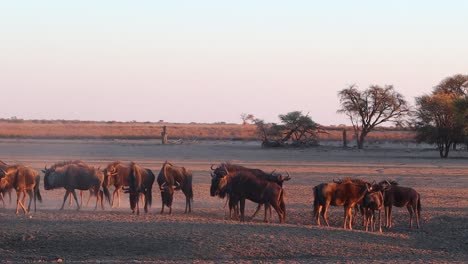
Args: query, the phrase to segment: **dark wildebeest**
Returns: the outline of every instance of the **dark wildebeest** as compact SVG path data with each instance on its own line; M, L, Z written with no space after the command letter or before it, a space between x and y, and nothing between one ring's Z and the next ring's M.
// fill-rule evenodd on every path
M120 197L121 189L125 186L129 186L129 182L130 168L131 163L125 164L120 161L116 161L107 165L106 169L104 171L105 175L105 179L104 184L107 186L113 185L115 188L112 197L112 202L111 206L114 207L115 195L117 194L118 203L117 206L119 209L120 205Z
M262 178L275 183L282 187L284 181L287 181L291 179L290 175L284 177L280 174L274 171L271 173L267 173L262 170L249 168L239 165L228 163L223 163L219 166L214 169L212 164L211 169L212 170L211 177L221 177L228 174L228 170L231 173L236 173L242 171L249 171L259 178ZM229 216L232 220L232 213L234 210L237 220L238 210L238 204L237 202L239 199L235 197L232 198L228 197L229 205ZM265 204L265 209L264 222L268 222L267 213L269 213L271 219L271 208L269 204ZM263 204L258 204L255 213L250 217L253 219L260 209ZM219 192L218 196L222 198L230 195L223 192Z
M172 211L172 202L173 198L174 190L182 190L186 198L186 202L185 213L191 213L191 203L193 200L193 190L192 183L193 177L190 171L183 167L177 167L166 161L165 161L158 175L157 181L161 192L162 204L161 214L164 213L164 206L169 207L169 215Z
M55 170L47 169L43 170L45 174L44 179L44 189L49 190L63 187L66 191L63 202L60 210L63 210L65 202L69 194L72 194L77 204L77 210L81 209L78 202L75 189L82 190L89 190L97 197L95 209L96 209L100 200L102 210L104 209L103 192L110 204L110 195L107 187L103 185L104 177L103 172L93 167L91 167L83 163L78 164L74 163L70 163L63 166L56 164L53 166Z
M143 168L136 164L132 162L130 165L130 172L128 180L129 184L128 188L124 188L125 192L129 193L129 197L132 213L136 213L139 214L139 200L140 194L144 194L145 199L144 210L146 214L148 211L148 207L151 206L152 200L152 186L155 180L155 176L151 170Z
M314 214L317 224L320 225L320 214L328 227L329 224L327 216L328 209L330 205L337 206L344 206L344 221L343 226L346 230L346 223L348 222L349 229L352 229L352 209L363 199L367 192L372 190L371 184L359 179L346 179L340 182L323 183L318 185L313 188L314 194Z
M5 194L8 194L9 196L9 201L11 204L11 193L13 189L14 188L10 188L10 189L1 190L0 193L0 198L2 201L2 203L4 208L6 207L4 198ZM0 178L4 177L5 175L5 171L8 166L6 163L0 160Z
M34 198L34 211L36 211L36 199L42 202L42 198L39 189L40 177L38 172L28 167L21 165L13 165L11 166L7 166L5 170L1 169L4 175L0 180L0 190L12 189L13 187L17 191L17 196L16 215L19 211L20 206L23 210L25 215L30 209L31 203ZM27 211L24 202L26 195L27 193L29 196L29 204ZM23 194L23 198L21 199L21 194Z
M84 162L80 160L72 160L74 161L69 161L59 162L54 164L50 167L48 169L45 165L45 168L41 171L45 174L50 174L50 173L55 171L58 167L62 167L69 164L74 164L86 166L88 165ZM80 190L80 205L82 208L83 204L83 190ZM69 206L72 206L73 199L72 197L72 193L70 193L67 198L69 199ZM89 202L92 195L93 195L93 191L91 190L89 190L89 194L88 199L86 205L87 206Z
M382 232L382 222L381 218L384 199L383 192L379 189L378 185L373 185L373 192L368 192L363 199L360 205L361 207L361 213L364 219L364 225L367 232L370 223L372 232L376 231L375 230L375 211L378 211L379 223L379 232Z
M232 204L236 204L240 201L240 221L245 221L245 200L248 199L259 204L268 204L274 208L278 215L280 224L285 222L286 213L284 199L284 191L278 184L256 176L256 175L249 171L241 171L234 173L228 172L228 174L221 176L212 175L212 179L210 191L211 196L215 196L221 193L228 193L230 201L233 200Z
M379 186L384 189L384 199L385 215L386 221L385 225L387 228L391 228L393 224L391 218L392 206L401 207L406 206L408 211L410 215L410 220L409 224L410 228L412 227L413 217L413 213L416 218L417 228L420 228L420 217L421 209L420 194L412 188L399 186L396 181L391 181L386 180L379 182Z

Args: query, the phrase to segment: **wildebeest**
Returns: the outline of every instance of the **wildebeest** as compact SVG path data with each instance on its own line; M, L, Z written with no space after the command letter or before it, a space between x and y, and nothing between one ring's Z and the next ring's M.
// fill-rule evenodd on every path
M416 218L417 228L420 228L420 217L421 209L420 194L412 188L399 186L396 181L391 181L385 180L378 183L379 186L384 189L384 198L385 216L386 220L385 227L390 228L393 226L391 217L392 211L392 206L401 207L406 206L408 211L410 215L410 220L409 224L410 228L412 227L413 217L413 213Z
M129 195L131 209L133 213L139 214L139 200L140 194L144 194L145 199L144 210L146 214L148 211L148 207L151 206L152 200L152 186L155 180L155 176L151 170L143 168L136 164L132 162L130 165L130 172L128 180L129 185L128 188L124 189Z
M282 187L284 181L287 181L291 179L289 174L285 177L278 173L273 172L271 173L267 173L262 170L249 168L239 165L228 163L223 163L214 169L212 164L211 168L212 172L212 177L221 177L228 174L228 170L231 173L236 173L242 171L248 171L258 177L275 183ZM228 196L229 206L229 216L232 220L232 212L234 211L237 220L238 210L238 204L237 202L239 199L235 197L231 198L228 193L220 192L219 191L218 196L222 198ZM269 212L271 218L271 208L268 204L264 204L265 206L264 222L268 222L267 213ZM260 209L263 204L258 204L256 210L251 217L253 219ZM214 189L210 192L213 193Z
M240 213L241 217L240 221L245 221L245 200L248 199L256 203L263 204L268 204L274 208L278 215L280 223L285 223L286 211L284 199L284 191L278 184L256 176L255 174L250 171L241 171L232 173L228 170L227 175L218 176L214 174L212 176L212 180L210 190L210 195L215 196L221 193L227 193L229 196L230 204L235 204L240 201Z
M371 229L374 233L375 229L375 211L378 211L379 223L379 232L382 232L382 222L381 218L384 199L383 192L377 188L373 187L373 192L367 192L361 203L361 207L362 213L364 220L364 225L367 232L370 223Z
M191 203L193 200L193 190L192 183L193 177L191 172L184 167L178 167L166 161L165 161L158 175L157 180L159 187L161 192L162 204L161 214L164 213L164 206L169 207L169 215L172 211L172 205L173 195L175 190L182 190L186 198L186 202L185 213L191 213Z
M362 200L368 191L372 190L371 184L365 181L358 179L353 179L347 178L340 182L322 183L313 188L314 194L314 214L317 224L320 225L320 214L328 227L329 225L327 214L330 205L337 206L344 206L344 221L343 226L346 230L346 223L348 222L349 229L352 229L352 209L355 208L356 204Z
M23 165L12 165L5 168L5 170L1 169L4 175L0 180L0 190L4 190L13 188L17 191L17 196L16 215L19 211L20 206L23 210L25 215L30 209L32 200L34 200L34 211L36 211L36 199L42 202L42 198L39 189L40 177L38 172L30 168ZM24 201L27 193L29 196L29 202L28 209L25 208ZM21 198L21 194L23 194L23 198Z
M45 174L48 174L54 171L59 167L62 167L69 164L74 164L86 166L88 165L84 162L80 160L75 160L71 161L57 162L48 168L46 167L41 171ZM73 206L72 205L73 200L72 193L69 193L67 199L69 199L69 206ZM82 208L83 204L83 190L80 190L80 204L79 204ZM89 194L88 199L86 205L87 206L90 200L91 196L93 196L93 190L89 190Z
M64 188L66 191L60 210L63 210L65 202L69 194L72 194L77 204L77 210L81 209L78 202L75 189L82 190L89 190L97 197L95 209L96 209L100 200L101 204L101 208L104 209L103 192L110 204L110 195L107 187L103 185L104 177L103 172L98 169L89 166L84 163L79 163L67 162L65 163L57 163L52 166L53 169L47 169L43 170L44 174L44 189L47 190L58 188Z
M125 186L129 186L128 180L130 173L130 163L126 164L120 161L114 161L116 162L109 163L104 171L105 175L105 179L104 184L107 186L113 185L115 188L112 197L112 201L111 206L114 207L115 195L117 194L118 203L117 207L120 208L120 197L121 189Z
M9 201L11 204L11 191L14 189L12 188L8 188L10 189L0 190L0 198L2 201L3 206L5 209L5 202L4 198L5 194L8 194L9 196ZM0 160L0 178L4 177L5 175L5 171L8 166L6 163Z

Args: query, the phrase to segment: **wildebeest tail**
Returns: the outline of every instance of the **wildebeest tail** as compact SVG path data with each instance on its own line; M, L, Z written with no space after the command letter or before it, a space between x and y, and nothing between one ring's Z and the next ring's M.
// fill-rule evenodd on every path
M150 169L146 169L148 176L149 182L151 182L151 185L149 186L145 186L145 199L150 207L152 203L152 184L156 178L154 174Z
M313 207L314 205L313 213L314 217L317 217L319 212L318 211L319 207L318 190L317 186L313 187L313 192L314 200Z
M41 202L42 202L42 198L41 196L39 186L40 188L40 175L37 175L35 179L34 194L37 200Z
M418 213L417 211L418 215L418 218L421 219L421 214L420 216L421 212L421 208L420 195L418 195L417 207Z
M191 201L193 201L193 194L192 179L193 177L191 173L187 177L185 185L186 183L188 186L187 191L188 189L188 194L187 194Z
M111 203L110 193L106 185L104 183L102 187L102 188L105 196L109 203L110 205Z

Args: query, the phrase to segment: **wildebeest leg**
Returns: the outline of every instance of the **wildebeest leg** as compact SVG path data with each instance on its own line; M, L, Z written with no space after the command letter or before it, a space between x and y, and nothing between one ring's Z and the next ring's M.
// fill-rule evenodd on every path
M93 190L90 189L89 192L89 194L85 207L88 207L91 197L93 194Z
M379 232L382 233L382 222L381 217L382 213L380 208L378 211L379 221Z
M406 206L410 216L409 227L412 228L413 214L413 209L411 204L407 204L407 206Z
M241 222L245 222L245 217L244 219L245 213L244 215L245 211L245 198L241 198L240 201L240 215L241 213L240 220Z
M116 186L114 191L113 192L111 204L111 208L114 208L114 204L115 198L116 193L118 193L120 189L120 188ZM119 201L120 203L120 198Z
M138 216L140 212L139 211L139 206L140 208L139 201L139 195L141 194L137 193L135 199L137 199L136 202L137 214Z
M22 205L21 196L22 192L21 191L17 191L17 201L16 212L14 213L18 214L19 212L19 208L20 206L24 209L22 210L25 210L25 208L23 204ZM24 193L23 195L25 195Z
M313 213L316 215L314 215L316 219L316 223L319 227L321 225L320 221L320 217L322 209L322 206L320 205L319 204L315 210L317 211Z
M77 210L80 210L80 204L79 204L75 190L74 189L70 192L72 193L77 205Z
M345 206L345 214L344 227L346 230L346 224L348 220L348 225L350 230L354 229L352 227L352 208L354 207L349 206Z
M191 201L189 196L187 195L185 195L186 201L185 213L190 213L191 211Z
M3 205L3 209L4 208L6 207L4 197L3 192L0 192L0 197L2 201Z
M375 221L376 223L375 218L375 211L373 210L371 210L371 220L372 232L375 232Z
M329 203L326 203L324 207L323 205L322 212L322 217L324 221L327 225L328 227L330 226L328 220L328 213Z
M63 210L64 209L64 205L68 197L71 195L69 190L66 190L66 192L64 196L63 202L61 207L60 210ZM71 198L70 199L71 201Z
M33 190L27 190L27 191L29 198L29 202L27 211L30 212L30 208L33 198L34 195Z
M83 205L83 190L80 190L80 207L84 206Z
M363 226L365 227L366 233L368 230L368 218L369 212L368 214L368 210L366 207L365 212L365 214L363 216Z
M262 206L261 202L260 205L259 203L255 211L251 217L252 220L257 214L258 213ZM265 214L264 220L266 221L266 216Z
M104 196L104 191L101 191L99 192L101 204L101 209L104 210L104 198L103 200Z
M285 222L285 218L284 216L285 214L279 205L279 204L274 203L270 203L270 206L274 208L278 215L279 219L279 223L283 223ZM265 209L267 206L267 204L265 204ZM266 212L265 213L266 215Z
M388 209L387 222L388 220L388 228L391 228L392 226L392 215L391 217L392 211L392 206L389 206Z

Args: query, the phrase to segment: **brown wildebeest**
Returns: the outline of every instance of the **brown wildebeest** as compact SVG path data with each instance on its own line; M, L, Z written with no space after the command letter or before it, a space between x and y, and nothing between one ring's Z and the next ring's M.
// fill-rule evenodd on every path
M2 169L4 176L0 180L0 190L12 189L13 187L17 191L17 196L16 215L19 211L20 206L23 210L25 215L30 209L31 203L34 198L34 211L36 211L36 199L41 202L42 198L39 189L40 177L38 172L30 168L23 165L13 165L8 167L4 170ZM28 209L25 208L24 201L27 193L29 196L29 202ZM23 194L23 198L21 199L21 194Z
M114 207L115 195L117 194L118 203L117 208L120 208L120 197L121 189L125 186L130 186L128 181L130 173L130 163L126 164L120 161L114 161L116 162L109 163L104 171L105 175L105 179L104 184L107 186L114 185L115 188L112 197L112 202L111 206Z
M210 195L215 196L221 193L227 193L234 203L240 202L240 213L241 217L240 221L245 221L245 200L248 199L256 203L263 204L267 204L274 208L278 215L280 223L285 223L286 213L284 198L284 191L278 184L256 176L256 175L249 171L241 171L234 173L228 172L228 174L222 176L212 175L212 180L210 190Z
M83 163L82 164L70 163L63 166L56 166L56 163L53 167L56 169L52 170L48 169L44 170L45 175L44 178L44 189L47 190L58 188L64 188L66 191L63 202L60 210L63 210L65 202L69 194L72 194L77 204L77 210L81 209L78 202L75 189L82 190L90 190L97 197L95 209L96 209L100 200L102 210L104 209L103 192L110 204L110 195L107 187L103 185L104 177L103 172L98 169L89 166Z
M211 169L212 170L211 177L221 177L228 174L228 170L231 173L236 173L242 171L249 171L258 177L275 183L282 187L284 181L287 181L291 179L289 174L285 177L278 173L273 172L271 173L267 173L262 170L249 168L242 166L229 163L223 163L214 169L212 164ZM237 198L232 198L228 197L229 203L229 215L232 220L232 212L235 211L237 217L238 213L238 205L235 201L240 200ZM265 209L264 222L268 222L267 213L268 211L271 219L271 208L269 204L265 204ZM259 211L263 204L259 204L256 209L255 213L250 217L253 219ZM219 197L223 198L227 195L221 191L218 195Z
M164 206L168 206L171 214L172 210L172 202L174 190L182 190L186 198L186 202L185 213L191 213L191 202L193 201L192 174L190 171L183 167L177 167L166 161L165 161L158 175L157 180L159 187L161 192L162 204L161 214L164 213Z
M344 206L344 221L343 226L346 230L347 222L349 229L352 229L352 209L363 199L367 192L372 190L371 184L359 179L349 179L349 178L339 182L323 183L318 185L313 188L314 194L314 214L317 224L320 225L320 214L328 227L329 225L327 215L328 209L330 205L337 206Z
M384 202L386 223L385 226L390 229L393 226L391 218L392 208L393 206L400 207L406 206L408 211L410 215L410 220L409 224L410 228L412 227L413 217L413 213L416 218L417 228L420 228L420 217L421 209L420 194L412 188L399 186L396 181L391 181L385 180L378 183L378 185L384 190Z
M377 188L374 188L373 192L368 192L365 196L361 204L362 213L364 220L364 225L367 232L370 223L372 232L376 231L375 230L375 211L378 211L379 223L379 232L382 232L382 219L381 219L383 204L384 200L383 191L378 190L378 191L374 190Z
M140 194L144 194L145 199L144 210L146 214L148 212L148 208L152 203L152 186L155 180L155 176L151 170L143 168L136 164L132 162L130 165L130 172L128 180L129 184L128 188L124 189L129 195L131 209L134 214L136 209L137 214L139 215L139 200Z
M13 189L14 188L10 188L10 189L1 190L0 193L0 198L2 201L2 203L4 208L6 207L4 198L5 194L8 194L9 196L9 201L11 204L11 193ZM5 171L8 166L6 163L0 160L0 178L4 177L5 175Z

